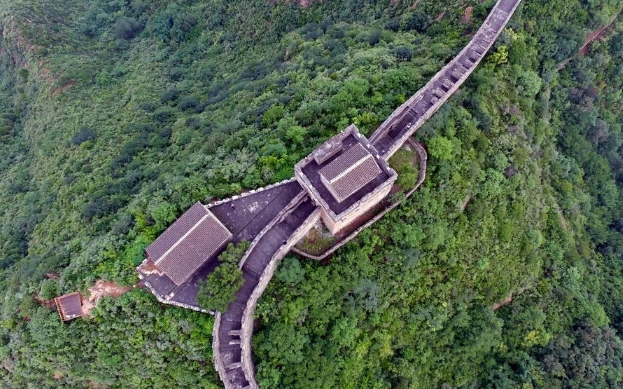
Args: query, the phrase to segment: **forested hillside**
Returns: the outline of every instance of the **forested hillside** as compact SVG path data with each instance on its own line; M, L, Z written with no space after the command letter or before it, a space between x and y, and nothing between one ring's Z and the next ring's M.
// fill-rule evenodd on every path
M98 278L133 286L144 247L195 201L210 201L292 177L294 163L327 138L354 121L367 135L462 48L483 20L494 1L326 1L303 8L297 4L260 1L102 1L0 0L0 284L3 293L0 322L0 381L7 388L126 388L221 387L211 361L212 316L159 304L147 291L137 289L117 299L104 298L90 318L61 323L57 313L38 301L74 290L86 291ZM622 157L623 23L616 21L605 38L592 43L587 57L578 52L589 33L610 23L622 6L615 0L534 0L522 4L491 52L461 90L417 134L430 153L428 179L416 194L322 264L288 256L260 302L253 348L261 388L611 388L623 386L623 288ZM512 304L497 305L513 293Z

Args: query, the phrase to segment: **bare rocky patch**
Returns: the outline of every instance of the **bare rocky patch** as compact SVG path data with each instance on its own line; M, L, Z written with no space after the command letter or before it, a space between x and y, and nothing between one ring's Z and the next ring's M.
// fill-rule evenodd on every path
M84 299L82 309L84 315L86 316L91 314L91 312L95 307L100 299L104 296L109 296L115 298L126 293L133 288L130 286L121 286L113 282L107 281L101 279L96 282L96 284L89 289L89 297Z
M513 298L522 293L528 288L526 287L520 287L516 292L512 293L510 293L508 297L503 300L496 303L491 306L493 307L491 307L494 311L502 307L511 303L512 303L513 299Z
M623 7L613 18L607 25L590 33L585 40L584 44L580 47L579 51L582 56L588 55L591 43L595 41L603 38L611 32L618 17L623 10Z
M469 24L471 21L473 13L473 7L469 6L471 7L467 7L464 12L462 18L462 22L466 24Z

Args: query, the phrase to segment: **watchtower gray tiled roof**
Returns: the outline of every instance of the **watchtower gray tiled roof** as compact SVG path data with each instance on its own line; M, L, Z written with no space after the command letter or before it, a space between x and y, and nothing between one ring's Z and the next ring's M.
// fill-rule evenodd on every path
M358 208L360 204L392 184L396 177L396 173L385 160L380 157L364 136L360 134L356 126L352 124L343 131L326 141L305 158L295 165L295 175L300 184L308 191L316 203L320 205L335 220L340 220L346 215ZM322 158L318 158L318 154L322 154Z
M342 202L371 181L382 172L371 154L360 144L356 144L330 163L322 168L319 172L322 182L338 202Z
M327 181L332 181L345 172L352 166L371 154L365 150L361 144L357 143L345 151L337 158L319 170L319 173L324 176Z

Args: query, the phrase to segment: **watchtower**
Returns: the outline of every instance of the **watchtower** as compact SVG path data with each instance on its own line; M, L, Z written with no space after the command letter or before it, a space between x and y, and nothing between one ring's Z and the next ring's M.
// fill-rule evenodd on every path
M393 182L397 179L397 174L377 152L369 142L359 131L355 125L351 124L346 129L315 149L312 153L295 165L295 175L298 181L309 193L314 202L322 208L321 216L325 224L334 235L354 221L358 217L380 202L390 192Z

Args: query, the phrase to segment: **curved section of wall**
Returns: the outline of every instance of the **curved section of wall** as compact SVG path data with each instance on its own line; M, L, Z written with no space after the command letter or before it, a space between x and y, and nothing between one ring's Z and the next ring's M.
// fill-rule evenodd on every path
M391 114L371 136L370 141L384 159L389 159L407 139L429 119L465 81L484 57L508 22L521 0L499 0L493 8L485 21L481 26L467 46L445 66L422 88Z
M313 211L304 210L302 211L309 214L300 226L286 240L276 253L274 253L260 278L259 282L248 301L242 319L242 329L241 333L242 349L242 367L246 375L253 378L251 388L258 389L258 385L255 381L255 373L254 364L252 360L252 353L251 340L253 333L253 316L259 299L263 293L272 277L281 259L289 252L293 245L305 235L313 226L320 217L320 207L314 207Z
M239 264L243 273L244 283L236 293L236 300L230 304L225 312L217 313L213 330L213 348L215 367L227 389L257 388L254 373L254 367L251 357L250 341L253 329L253 313L258 300L269 281L279 261L289 250L296 238L303 235L315 222L319 214L319 209L312 203L307 194L301 188L299 193L266 225L253 241Z

